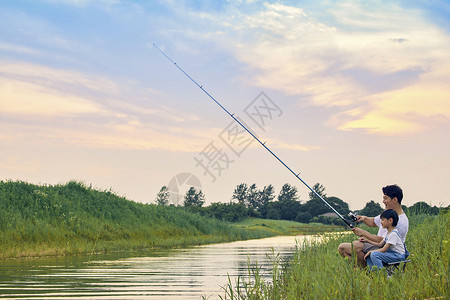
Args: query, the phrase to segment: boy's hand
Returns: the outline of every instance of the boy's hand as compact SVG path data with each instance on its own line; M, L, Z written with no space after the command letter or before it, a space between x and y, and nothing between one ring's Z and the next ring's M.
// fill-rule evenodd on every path
M364 237L360 237L359 240L361 242L367 242L368 240Z
M366 258L370 256L370 254L374 251L372 250L368 252L367 253L364 257L364 260L366 260Z

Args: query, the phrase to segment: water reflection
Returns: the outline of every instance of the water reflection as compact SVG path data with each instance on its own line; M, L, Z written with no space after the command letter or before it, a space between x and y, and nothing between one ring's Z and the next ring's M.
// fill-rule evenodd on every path
M273 246L275 254L279 253L282 257L288 258L294 253L296 241L302 237L275 237L266 239L219 244L167 251L156 251L141 253L125 253L86 257L47 258L43 259L11 260L0 262L0 298L53 298L76 299L88 298L105 299L200 299L202 295L209 299L218 299L219 294L223 295L222 287L228 282L228 275L235 279L238 275L247 276L247 260L256 261L265 271L266 276L270 277L271 261L267 256Z

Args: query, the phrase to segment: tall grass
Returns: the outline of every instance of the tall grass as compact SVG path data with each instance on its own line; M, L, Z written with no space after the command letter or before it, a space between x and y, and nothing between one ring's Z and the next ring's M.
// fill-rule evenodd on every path
M0 181L0 258L31 256L58 255L120 250L144 249L159 247L175 247L265 237L274 235L268 231L258 230L251 231L233 226L228 223L190 213L180 207L167 207L137 203L118 196L110 191L102 191L91 188L82 183L73 181L60 185L53 186L45 185L35 185L24 182Z
M328 235L325 242L306 242L297 246L297 250L292 260L284 263L275 259L272 274L272 280L263 280L260 270L257 266L250 266L248 279L240 278L238 283L229 283L225 288L223 299L428 299L432 298L449 299L449 233L450 213L434 216L417 215L409 217L411 226L407 239L407 247L411 253L410 260L404 272L397 271L389 280L384 271L374 272L369 272L356 266L356 262L342 258L337 252L338 245L342 242L350 242L355 239L355 235Z

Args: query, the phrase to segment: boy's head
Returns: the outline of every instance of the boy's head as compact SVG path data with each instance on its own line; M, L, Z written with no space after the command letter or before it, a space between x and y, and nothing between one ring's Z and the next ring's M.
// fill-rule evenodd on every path
M387 210L394 207L391 205L395 205L395 200L397 201L398 205L401 205L401 202L403 198L403 193L401 188L397 185L389 185L382 188L382 191L384 195L383 200L384 205L385 204Z
M399 218L397 212L396 212L392 209L387 209L389 210L385 210L380 216L380 217L382 220L384 219L389 222L390 220L391 218L392 220L392 225L393 227L397 226ZM384 225L383 227L385 227Z

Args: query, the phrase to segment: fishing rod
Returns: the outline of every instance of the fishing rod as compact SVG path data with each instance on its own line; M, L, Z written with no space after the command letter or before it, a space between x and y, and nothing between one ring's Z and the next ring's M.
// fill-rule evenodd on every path
M171 62L187 77L205 93L209 97L221 108L235 121L246 131L258 142L273 156L285 167L299 180L314 194L326 204L330 208L331 208L334 213L351 228L355 227L349 222L333 207L320 195L305 182L299 175L300 173L295 172L283 161L272 151L267 147L265 141L264 143L256 136L244 125L231 113L223 106L196 81L187 73L174 61L153 42L153 46ZM357 218L351 216L353 220Z

